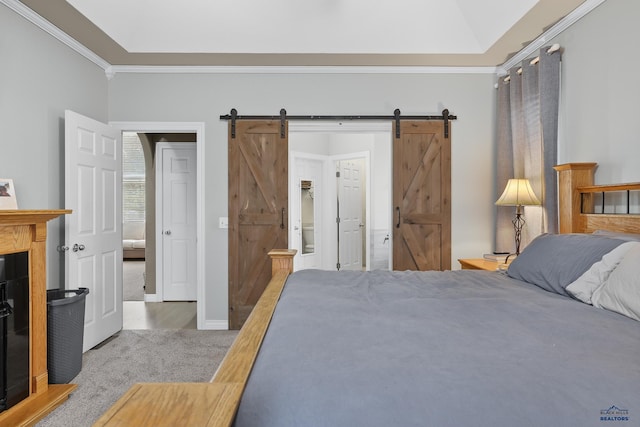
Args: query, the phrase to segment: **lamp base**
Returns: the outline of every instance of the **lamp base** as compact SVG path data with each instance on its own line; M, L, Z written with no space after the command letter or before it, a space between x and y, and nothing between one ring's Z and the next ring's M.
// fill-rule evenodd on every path
M522 218L521 206L517 206L516 212L516 216L512 222L514 226L515 234L515 238L516 250L515 254L517 257L520 253L520 249L521 237L522 229L525 223L523 216Z

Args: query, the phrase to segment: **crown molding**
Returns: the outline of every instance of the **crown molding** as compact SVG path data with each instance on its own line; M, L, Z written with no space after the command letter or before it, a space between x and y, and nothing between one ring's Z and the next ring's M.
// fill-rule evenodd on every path
M114 65L105 70L108 75L112 77L119 73L143 73L205 74L493 74L497 71L496 67L448 67L428 66L424 67L418 66L138 66Z
M537 55L539 49L561 33L601 4L607 0L587 0L563 18L550 28L507 61L498 67L496 73L498 77L506 75L512 67L519 66L521 62L525 60L532 55Z
M106 71L111 65L99 56L81 44L54 25L17 0L0 0L0 2L28 21L32 23L84 57L97 65L101 68Z

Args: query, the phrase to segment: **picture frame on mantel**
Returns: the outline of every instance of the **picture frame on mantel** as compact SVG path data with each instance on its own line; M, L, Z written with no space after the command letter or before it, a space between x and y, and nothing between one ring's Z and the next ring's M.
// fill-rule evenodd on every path
M14 184L12 179L0 178L0 210L18 210L16 196Z

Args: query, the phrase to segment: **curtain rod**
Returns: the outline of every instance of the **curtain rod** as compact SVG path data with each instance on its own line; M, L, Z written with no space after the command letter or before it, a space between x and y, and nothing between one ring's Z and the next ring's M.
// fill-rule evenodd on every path
M549 47L546 52L549 56L550 55L559 50L560 50L560 45L556 43ZM535 65L539 62L540 58L541 57L537 56L530 61L530 65ZM506 83L510 81L510 75L508 75L502 80ZM522 67L520 67L517 71L518 74L521 75L523 71Z
M287 115L285 108L280 110L280 115L238 115L236 109L232 108L229 114L219 116L221 120L228 120L232 122L232 138L235 138L235 122L238 120L281 120L281 137L284 137L284 122L287 120L330 120L335 121L346 120L350 121L355 120L394 120L396 123L396 138L400 137L400 120L443 120L445 128L445 138L448 138L449 132L449 120L457 120L457 115L450 115L448 109L444 109L441 115L412 115L402 116L399 109L394 109L394 116L376 115Z

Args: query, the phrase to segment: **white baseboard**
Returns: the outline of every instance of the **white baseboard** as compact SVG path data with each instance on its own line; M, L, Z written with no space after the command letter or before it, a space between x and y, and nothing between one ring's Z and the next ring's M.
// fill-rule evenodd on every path
M144 294L144 302L161 302L158 297L157 294Z
M204 328L202 329L209 330L228 330L228 320L205 320L204 323Z

